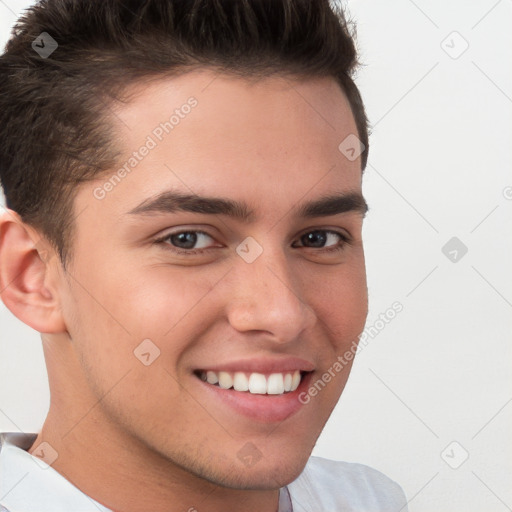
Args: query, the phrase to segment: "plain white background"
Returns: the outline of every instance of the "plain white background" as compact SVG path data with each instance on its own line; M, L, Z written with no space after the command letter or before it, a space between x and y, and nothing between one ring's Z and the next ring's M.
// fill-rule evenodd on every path
M374 335L358 355L348 384L313 453L333 459L361 462L375 467L400 483L408 496L410 512L500 512L512 509L512 373L509 366L512 360L512 215L512 57L512 0L415 0L354 0L344 3L357 25L358 43L364 65L357 78L373 128L369 164L364 176L364 192L371 209L364 226L370 299L368 325ZM0 310L0 431L37 431L43 423L50 400L39 335L19 322L1 305ZM30 1L2 0L0 4L0 44L4 44L15 20ZM383 327L377 320L397 300L404 310Z

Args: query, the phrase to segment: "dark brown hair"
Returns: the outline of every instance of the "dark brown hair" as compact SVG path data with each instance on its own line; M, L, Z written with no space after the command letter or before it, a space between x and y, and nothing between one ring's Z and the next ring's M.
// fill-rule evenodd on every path
M73 223L73 200L77 185L113 168L118 154L108 118L111 103L114 98L120 99L127 86L153 77L178 75L195 68L208 67L246 77L263 77L273 75L289 75L301 78L333 77L339 84L349 100L364 150L361 156L362 171L366 165L368 150L368 127L363 103L352 76L358 64L355 45L341 7L326 0L42 0L27 10L15 25L0 62L0 178L8 207L16 211L25 222L40 230L57 250L64 265L70 254ZM36 51L33 44L44 31L59 45L48 57Z

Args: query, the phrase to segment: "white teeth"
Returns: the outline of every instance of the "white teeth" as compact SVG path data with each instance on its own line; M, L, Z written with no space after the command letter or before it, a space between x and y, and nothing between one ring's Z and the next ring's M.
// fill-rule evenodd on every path
M267 384L267 394L284 394L284 381L282 373L274 373L269 376Z
M213 384L217 384L218 382L218 378L216 373L212 371L207 371L206 374L206 379L208 383Z
M249 389L249 380L243 372L236 372L234 375L233 382L233 386L236 391L248 391Z
M291 391L295 391L298 387L300 383L301 379L301 376L299 371L295 371L292 378Z
M260 373L253 373L247 374L243 372L238 372L232 373L223 371L215 372L210 370L201 372L200 376L201 380L205 381L212 385L217 385L223 389L227 389L234 388L234 390L242 392L249 392L253 394L259 394L280 395L284 393L295 391L298 387L301 381L301 374L299 370L293 372L277 373L273 373L267 376Z
M219 377L219 386L224 389L228 389L232 387L233 385L233 380L230 374L226 372L219 372L218 379Z
M291 391L292 381L292 374L287 373L284 378L284 391L287 392Z
M249 378L249 389L250 393L257 394L267 394L267 381L264 375L259 373L252 373Z

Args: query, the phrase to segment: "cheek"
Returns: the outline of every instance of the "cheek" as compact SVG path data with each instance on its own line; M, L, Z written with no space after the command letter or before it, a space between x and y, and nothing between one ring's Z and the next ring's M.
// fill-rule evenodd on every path
M68 330L74 350L91 387L100 397L117 382L133 365L133 346L134 339L130 334L128 326L125 320L107 299L106 295L96 288L90 280L86 289L78 285L73 287L71 294L66 303L65 319Z
M175 269L163 266L146 267L139 269L133 264L130 272L124 272L117 266L115 273L103 273L104 278L100 280L91 275L88 280L89 288L87 292L76 286L72 301L75 305L82 334L79 338L83 344L81 350L87 353L87 358L97 362L102 368L117 374L130 368L133 364L142 366L136 355L140 353L150 353L150 357L174 374L183 354L215 320L220 302L214 286L218 278L181 268Z
M333 346L340 349L356 340L364 328L368 311L368 298L366 276L364 265L360 262L341 266L338 271L331 273L329 277L322 280L322 286L315 285L316 292L311 294L309 303L315 311L321 325L324 329Z
M121 308L115 300L112 307L124 321L133 337L142 339L153 338L161 340L167 344L170 337L178 351L180 337L176 334L182 331L185 325L190 329L192 324L192 329L196 334L210 321L215 309L210 307L218 299L215 288L216 277L189 269L179 267L175 269L163 266L157 266L145 269L128 281L122 280L112 284L112 288L117 290L117 294L124 294L126 298Z
M119 264L109 268L98 269L81 277L81 282L87 282L87 290L82 286L75 286L73 292L75 301L80 304L81 318L84 319L84 315L98 320L94 322L109 328L116 325L133 338L146 337L150 334L161 336L167 332L189 313L213 287L205 277L199 273L194 274L186 269L173 269L163 265L141 266L134 262L122 268Z

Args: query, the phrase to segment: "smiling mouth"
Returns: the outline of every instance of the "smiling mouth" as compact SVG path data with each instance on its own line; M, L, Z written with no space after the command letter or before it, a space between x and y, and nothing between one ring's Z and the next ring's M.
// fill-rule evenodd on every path
M260 395L272 395L270 396L282 395L293 392L298 388L303 377L310 372L302 371L298 370L266 374L254 372L235 372L203 370L198 370L193 373L205 383L227 390L232 389L239 392Z

